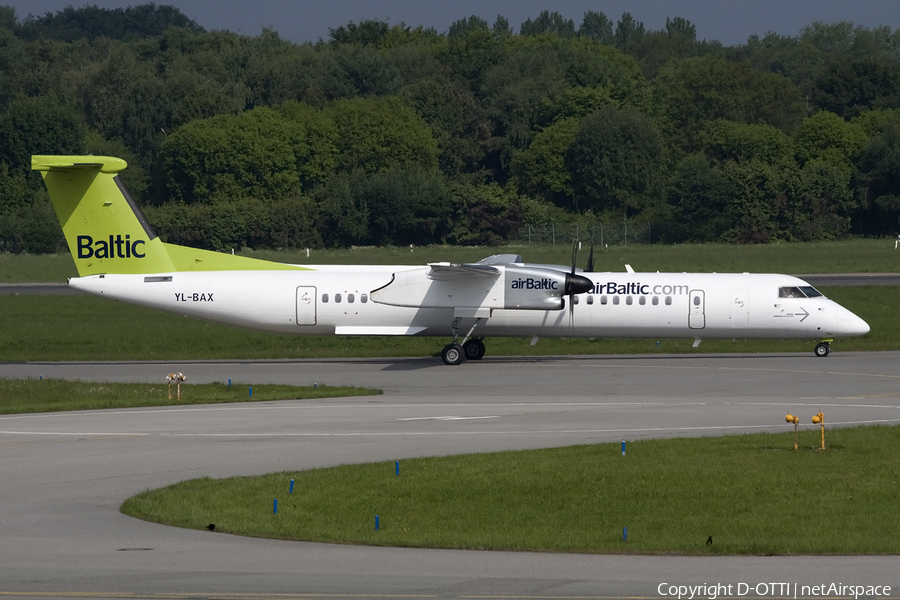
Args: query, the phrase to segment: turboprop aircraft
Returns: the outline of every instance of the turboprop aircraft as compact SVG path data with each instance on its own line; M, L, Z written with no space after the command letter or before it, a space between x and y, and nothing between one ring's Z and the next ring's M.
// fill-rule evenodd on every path
M774 274L654 273L595 273L592 251L586 271L562 266L527 264L517 255L496 255L472 264L435 263L424 266L304 266L278 263L164 243L156 234L117 175L128 166L119 158L95 156L32 156L32 169L41 172L80 276L69 280L71 287L103 297L212 321L264 331L300 335L451 336L453 341L443 349L442 359L449 366L484 357L486 336L546 337L693 338L695 347L705 338L818 339L814 354L827 357L833 338L863 335L870 330L866 322L796 277Z

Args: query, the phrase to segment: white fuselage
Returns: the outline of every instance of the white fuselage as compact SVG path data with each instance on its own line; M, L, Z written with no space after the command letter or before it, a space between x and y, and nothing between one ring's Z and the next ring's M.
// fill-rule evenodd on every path
M429 280L427 267L391 266L310 266L308 270L176 272L147 275L99 275L70 279L71 286L92 294L193 317L263 331L300 335L393 335L450 336L454 317L462 317L460 325L466 329L480 316L477 336L600 337L825 339L866 334L870 327L853 313L825 297L779 297L780 288L809 286L793 276L766 274L642 273L580 273L595 282L593 291L575 296L576 302L560 310L544 310L504 308L502 278L486 282L482 291L464 297L431 299L445 282ZM395 294L389 305L382 302L389 295L376 293L394 281L396 275L417 283L402 294ZM420 302L417 293L430 300Z

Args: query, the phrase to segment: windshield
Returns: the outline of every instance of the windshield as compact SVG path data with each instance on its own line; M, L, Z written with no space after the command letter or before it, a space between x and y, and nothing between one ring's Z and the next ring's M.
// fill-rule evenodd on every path
M822 294L812 286L800 286L798 287L783 287L779 288L779 298L805 298L822 297Z

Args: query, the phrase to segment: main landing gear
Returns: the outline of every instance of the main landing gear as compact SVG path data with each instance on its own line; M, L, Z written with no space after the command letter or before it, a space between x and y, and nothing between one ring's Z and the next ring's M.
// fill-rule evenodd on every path
M830 340L826 340L816 345L814 352L817 357L827 357L830 352Z
M461 321L461 317L455 317L452 325L453 341L442 349L442 359L446 365L457 365L462 363L464 359L475 360L480 360L485 354L485 346L483 342L483 338L470 338L477 325L484 319L480 318L476 318L475 322L461 344L458 340L459 336L459 326Z

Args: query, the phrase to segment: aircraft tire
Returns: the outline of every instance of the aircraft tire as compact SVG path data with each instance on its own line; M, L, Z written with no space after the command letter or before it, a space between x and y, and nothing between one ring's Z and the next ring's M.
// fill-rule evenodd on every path
M442 352L442 358L445 364L450 365L459 365L464 360L465 356L463 349L458 343L452 343L446 346L445 346Z
M483 341L479 339L472 339L465 343L464 348L465 358L471 360L480 360L485 354L486 350Z
M818 357L827 357L830 352L830 345L826 342L822 342L817 344L815 348L815 355Z

